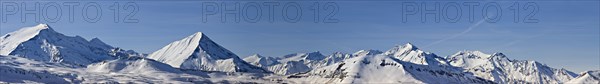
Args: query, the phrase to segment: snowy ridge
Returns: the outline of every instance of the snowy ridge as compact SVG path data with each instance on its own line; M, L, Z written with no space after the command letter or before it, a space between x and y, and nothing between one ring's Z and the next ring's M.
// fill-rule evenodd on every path
M178 73L182 72L177 69L173 68L169 65L158 62L151 59L144 58L138 57L131 57L127 58L123 58L114 60L105 61L88 65L87 67L87 71L92 72L101 72L108 73L112 72L127 73L133 73L144 74L160 72Z
M9 33L5 35L0 38L0 55L11 55L23 57L41 61L55 62L60 63L65 63L77 65L82 66L96 62L104 60L112 59L120 57L134 56L141 55L133 51L125 51L108 45L96 38L88 41L83 38L78 36L74 37L66 36L53 30L52 28L45 24L41 24L36 26L23 28L17 31Z
M273 57L267 57L259 56L255 55L244 58L244 60L254 65L259 66L263 68L276 73L276 74L287 75L299 73L307 72L313 69L322 67L330 65L341 62L344 60L359 56L372 55L383 53L381 51L373 50L361 50L352 54L347 54L339 52L336 52L330 55L326 56L322 55L320 52L300 53L289 54L284 56L275 58ZM257 59L271 61L268 63L257 63Z
M491 55L483 53L479 51L462 51L448 58L451 65L459 67L463 67L467 71L475 74L476 76L490 80L500 83L562 83L570 80L574 78L577 74L567 70L563 69L557 69L549 67L546 65L535 61L515 60L511 60L507 58L504 54L500 53L495 53Z
M277 64L281 64L278 61L278 59L273 57L265 57L258 54L254 54L254 55L244 58L243 60L251 64L261 67L265 66L269 66Z
M436 55L435 54L423 51L418 48L410 43L408 43L402 46L398 45L389 50L382 54L395 57L399 59L400 60L417 64L428 65L440 65L444 66L448 64L447 63L445 59Z
M38 25L33 27L29 27L23 28L14 32L9 33L5 35L0 38L0 55L7 55L9 54L19 46L19 44L20 44L29 40L33 38L38 35L41 31L54 31L47 26L49 25L44 24L40 24Z
M594 70L592 71L586 71L581 73L581 75L569 81L565 82L565 84L600 84L600 70Z
M424 69L419 69L418 66L414 66L408 62L403 62L393 57L388 56L384 55L366 55L352 58L336 64L312 70L311 72L304 74L293 75L293 77L298 77L298 80L307 80L306 83L492 83L491 81L487 81L482 79L478 79L475 77L460 73L454 73L442 71L428 71ZM319 81L311 81L313 80L321 80Z
M246 62L239 58L239 57L228 50L215 43L205 35L200 32L198 32L181 40L174 42L151 54L147 57L167 64L176 68L197 70L212 71L235 72L257 72L262 73L267 71L259 67L257 67Z

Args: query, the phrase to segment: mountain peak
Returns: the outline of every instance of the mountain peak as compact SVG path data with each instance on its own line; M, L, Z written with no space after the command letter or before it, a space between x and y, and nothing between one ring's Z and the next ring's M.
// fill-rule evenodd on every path
M410 43L407 43L403 45L397 45L391 49L386 51L384 54L387 55L392 55L397 56L405 54L407 54L413 51L422 52L422 51L417 48L417 47Z
M320 60L325 58L326 57L319 52L320 51L314 51L316 52L307 53L305 59L314 60Z
M36 36L40 36L40 34L47 35L51 35L49 36L56 35L63 35L53 30L46 24L38 24L38 25L30 27L25 27L13 32L11 32L5 35L0 38L0 46L0 55L7 55L11 52L16 48L22 43L30 40L36 37Z
M102 60L111 59L115 58L117 55L109 53L113 52L117 53L122 51L110 51L114 48L112 46L108 45L96 38L91 40L87 40L79 36L67 36L58 32L54 31L48 24L40 24L30 27L25 27L13 32L7 34L0 38L0 55L12 55L17 56L44 61L51 62L72 64L77 65L85 65Z
M95 43L100 43L104 44L104 42L97 38L94 38L90 40L90 42Z
M411 43L409 42L404 45L406 46L415 46Z
M258 67L251 65L240 59L237 55L223 47L214 42L200 31L180 40L171 43L157 51L156 51L146 57L171 65L176 68L197 70L212 71L237 72L269 72Z
M199 37L198 36L200 37L203 36L203 33L201 32L197 32L192 35L193 36Z
M263 56L259 54L254 54L249 57L253 57L262 58Z
M413 50L419 49L411 43L407 43L402 47L405 48Z
M51 27L47 24L39 24L35 27L47 29Z

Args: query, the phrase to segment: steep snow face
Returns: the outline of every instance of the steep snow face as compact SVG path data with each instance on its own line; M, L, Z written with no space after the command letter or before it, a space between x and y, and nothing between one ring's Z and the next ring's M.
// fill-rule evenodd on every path
M320 68L314 69L306 74L300 74L289 76L298 80L309 80L303 82L312 83L491 83L491 81L481 80L483 79L477 79L476 77L467 75L462 73L457 73L442 71L445 69L427 69L424 67L407 62L404 62L396 58L384 55L368 55L364 56L360 56L348 59L342 62ZM318 81L311 81L313 80L320 80Z
M49 31L53 32L54 31L47 26L49 25L44 24L40 24L38 25L33 27L29 27L23 28L14 32L9 33L5 35L0 38L0 55L7 55L11 53L14 50L22 43L27 41L37 36L42 30Z
M581 75L569 81L565 82L565 84L600 84L600 70L594 70L592 71L586 71L581 73Z
M119 56L128 56L131 54L138 54L132 51L125 54L115 54L118 53L123 53L127 51L121 50L113 50L117 48L114 48L106 44L98 39L93 39L88 41L83 38L78 36L74 37L66 36L53 30L52 28L45 24L41 24L36 26L23 28L17 31L9 33L5 35L0 38L0 55L11 55L23 57L36 60L52 62L73 64L76 65L81 65L81 66L100 61L109 59L113 59Z
M87 67L87 71L92 72L99 72L108 73L112 72L125 73L133 73L140 74L155 73L159 72L176 73L182 73L179 70L174 68L169 65L149 59L145 58L137 57L131 57L127 58L123 58L114 60L105 61L88 65Z
M447 63L445 59L438 56L432 53L422 51L415 46L410 43L408 43L402 46L398 45L382 54L395 57L403 61L409 62L417 64L428 65L443 65L443 66L447 65Z
M246 62L241 59L236 55L228 50L222 47L214 42L205 35L199 32L180 40L174 42L151 54L147 57L170 65L176 68L187 69L199 70L212 71L237 72L269 72Z
M500 53L495 53L491 55L487 54L477 51L462 51L448 58L451 65L464 68L466 71L470 72L479 77L494 81L498 83L542 83L546 84L549 83L553 84L565 82L578 75L570 71L563 69L558 69L552 68L538 62L533 61L515 60L511 60L507 58L504 54Z

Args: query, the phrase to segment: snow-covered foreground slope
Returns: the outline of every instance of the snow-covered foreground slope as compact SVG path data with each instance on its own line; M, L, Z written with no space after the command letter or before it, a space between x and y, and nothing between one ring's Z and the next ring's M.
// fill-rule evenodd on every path
M574 78L577 74L567 70L563 69L558 69L552 68L546 65L535 61L517 60L512 60L507 58L504 54L500 53L495 53L491 55L487 54L477 51L463 51L449 57L450 64L459 67L463 67L466 71L474 74L479 77L494 81L500 83L542 83L546 84L548 83L552 84L561 83L568 81Z
M176 41L149 55L148 58L156 60L167 64L172 66L176 68L196 70L212 71L235 72L252 72L265 73L270 71L268 71L250 64L246 62L241 59L236 55L230 51L222 47L214 42L209 38L201 32L198 32L181 40Z
M581 75L569 81L565 82L565 84L600 84L600 70L594 70L592 71L586 71L581 73Z
M290 83L289 81L264 79L265 76L269 76L269 74L255 73L246 73L238 72L234 73L216 72L208 72L189 70L181 70L173 68L165 64L148 59L142 58L124 58L91 64L88 68L84 68L72 67L58 63L42 62L31 60L25 58L14 56L4 56L0 55L0 83L55 83L59 84L72 83L174 83L178 84L195 83L278 83L276 82L285 83Z
M144 58L138 57L128 57L130 58L125 58L105 61L88 65L87 67L87 71L92 72L102 72L107 73L111 72L130 73L146 74L159 72L176 73L180 73L182 72L166 64L155 61L151 59Z
M92 63L104 60L113 59L122 56L124 57L129 56L134 56L139 55L132 51L127 51L112 47L95 38L89 41L88 41L83 38L78 36L74 37L66 36L53 30L52 28L45 24L41 24L36 26L23 28L17 31L9 33L1 37L0 38L0 55L11 55L18 56L41 61L55 62L60 63L65 63L83 66Z

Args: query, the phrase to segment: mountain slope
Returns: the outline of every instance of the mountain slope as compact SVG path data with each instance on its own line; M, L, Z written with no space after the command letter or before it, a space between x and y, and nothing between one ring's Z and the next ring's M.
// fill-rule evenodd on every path
M182 72L177 69L173 68L169 65L149 59L145 58L137 57L130 57L128 58L124 58L106 61L101 62L88 65L87 67L87 71L92 72L102 72L107 73L112 72L127 73L131 73L144 74L161 72L174 73L180 73Z
M8 56L0 55L0 83L6 82L11 83L74 83L81 82L77 80L77 73L72 73L68 70L64 70L68 67L57 63L48 63L35 61L20 57L14 56ZM55 71L49 71L51 70L57 70Z
M205 35L200 32L198 32L181 40L176 41L149 55L147 58L153 59L163 63L168 64L176 68L197 70L212 71L235 72L269 72L265 70L250 64L246 62L241 59L236 55L230 51L222 47L214 42Z
M251 64L261 67L265 66L269 66L277 64L280 64L277 58L271 57L265 57L258 54L253 54L255 55L249 56L243 59L245 61Z
M407 44L400 46L401 45L396 46L382 54L395 57L399 59L400 60L417 64L426 65L435 65L446 66L447 64L446 60L443 58L436 55L435 54L423 51L418 48L410 43L407 43Z
M545 84L550 83L552 84L566 82L578 75L568 70L562 69L558 69L552 68L546 65L535 61L515 60L511 60L507 58L504 54L500 53L495 53L491 55L487 54L477 51L462 51L448 58L451 65L464 68L468 72L470 72L479 77L494 81L498 83L543 83Z
M581 73L581 75L569 81L565 82L565 84L600 84L600 70L594 70L592 71L586 71Z
M17 31L9 33L1 37L0 38L0 55L12 55L42 61L71 64L83 66L92 63L104 60L113 59L119 57L134 56L138 54L133 51L127 51L112 47L108 45L96 38L88 41L81 37L77 36L76 37L66 36L53 30L52 28L45 24L41 24L36 26L23 28Z
M325 56L320 53L321 52L299 53L291 54L276 58L272 57L266 57L255 55L244 58L244 60L254 65L259 66L263 68L276 73L276 74L287 75L306 72L311 70L317 68L330 65L341 62L344 60L359 56L372 55L379 54L383 53L381 51L373 50L361 50L352 54L347 54L339 52L336 52L331 55Z
M481 79L462 73L458 73L443 71L446 69L427 69L424 67L408 62L404 62L396 58L384 55L368 55L364 56L360 56L348 59L342 62L320 68L315 69L307 73L301 74L293 75L288 78L296 79L306 83L435 83L491 83L493 82Z

